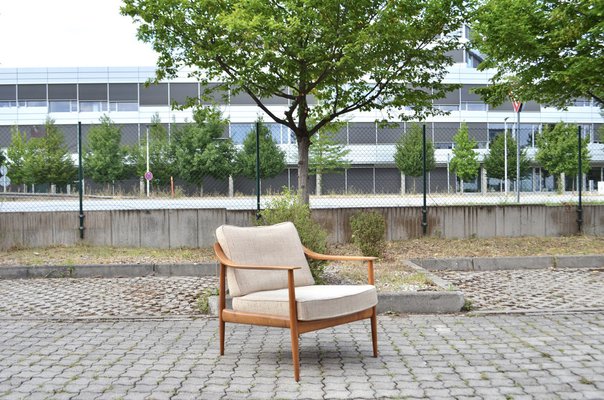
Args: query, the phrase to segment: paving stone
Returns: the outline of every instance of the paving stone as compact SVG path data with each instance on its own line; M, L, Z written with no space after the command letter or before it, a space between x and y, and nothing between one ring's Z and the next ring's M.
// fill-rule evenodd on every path
M537 309L552 310L570 310L594 308L604 308L604 285L603 272L584 268L559 268L557 269L538 269L528 270L524 269L491 271L431 271L436 275L446 280L464 292L465 298L472 303L472 307L481 311L510 310L533 310Z
M540 399L557 392L560 398L604 398L604 311L584 312L559 312L538 314L457 315L380 316L378 332L381 354L378 358L370 357L369 323L360 322L301 336L301 382L294 383L288 331L239 325L227 327L227 355L220 357L217 348L217 320L198 316L193 308L182 308L167 315L144 303L154 289L173 288L171 294L194 307L192 296L203 282L139 281L91 282L87 290L113 285L129 291L129 296L108 300L104 308L87 310L51 301L56 307L30 307L23 318L0 313L0 398L23 397L44 391L50 398L70 398L97 393L99 399L169 397L178 398L291 398L295 399L368 398L489 398ZM31 287L30 296L44 298L57 289L41 280ZM113 306L113 318L77 319L90 310L90 316L101 316ZM539 299L531 308L545 307L548 303ZM0 284L0 304L8 296ZM69 302L70 296L61 294L62 302ZM71 288L81 296L83 288ZM579 286L577 278L570 283ZM575 302L577 308L585 303Z

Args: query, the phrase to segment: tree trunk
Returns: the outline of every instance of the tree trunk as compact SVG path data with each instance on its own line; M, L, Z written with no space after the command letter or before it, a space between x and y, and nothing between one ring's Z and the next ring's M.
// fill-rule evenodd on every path
M310 138L307 136L301 136L297 135L298 151L298 193L301 197L303 202L307 204L309 203L309 172L308 168L309 164L309 154Z
M315 191L317 196L321 196L322 194L322 174L318 173L316 175L316 189Z
M461 192L463 195L464 191L464 180L462 180L464 179L460 180L461 186Z

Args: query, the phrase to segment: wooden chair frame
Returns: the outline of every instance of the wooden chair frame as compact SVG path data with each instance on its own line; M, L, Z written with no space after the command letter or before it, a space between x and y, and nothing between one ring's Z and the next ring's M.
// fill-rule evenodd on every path
M307 321L298 321L295 297L294 271L301 267L287 266L265 266L242 264L231 261L224 253L220 245L215 242L214 250L220 264L219 293L219 308L218 313L219 319L220 355L224 355L225 333L225 322L284 328L289 328L291 337L291 347L295 381L299 381L300 377L299 356L299 335L305 333L369 318L371 322L371 331L374 357L378 357L377 330L377 310L376 306L351 314L326 319ZM289 317L264 314L257 314L226 309L226 268L232 268L252 270L281 270L288 273L288 281ZM368 274L368 283L374 285L374 268L373 263L376 257L324 255L304 248L305 255L311 259L330 261L358 261L367 262Z

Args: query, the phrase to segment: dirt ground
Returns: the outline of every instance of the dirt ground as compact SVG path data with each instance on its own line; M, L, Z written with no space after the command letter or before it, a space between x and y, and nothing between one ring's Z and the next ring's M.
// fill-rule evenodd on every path
M385 257L379 262L394 263L405 259L434 258L517 256L566 255L604 254L604 238L589 236L570 236L568 237L535 237L472 239L451 239L427 238L388 242ZM16 249L0 252L0 266L29 265L79 265L102 264L162 264L201 263L214 261L213 251L209 248L197 249L159 249L99 247L77 245L27 249ZM330 246L329 252L336 254L360 254L358 249L352 244Z

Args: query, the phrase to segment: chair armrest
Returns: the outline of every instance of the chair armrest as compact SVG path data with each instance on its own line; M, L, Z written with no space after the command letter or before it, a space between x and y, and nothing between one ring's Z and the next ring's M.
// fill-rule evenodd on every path
M314 252L308 248L304 247L304 251L307 256L311 258L319 260L334 261L366 261L368 270L368 282L371 286L375 284L374 269L373 263L378 257L364 256L351 256L329 255L322 254Z
M295 270L302 268L299 266L280 266L258 265L254 265L237 263L229 259L224 253L222 249L218 243L214 243L214 249L215 253L220 263L226 266L231 268L242 269L267 270Z
M305 247L304 246L304 251L307 256L311 258L319 260L334 261L373 261L377 260L377 257L365 256L355 256L333 255L329 255L317 253Z

